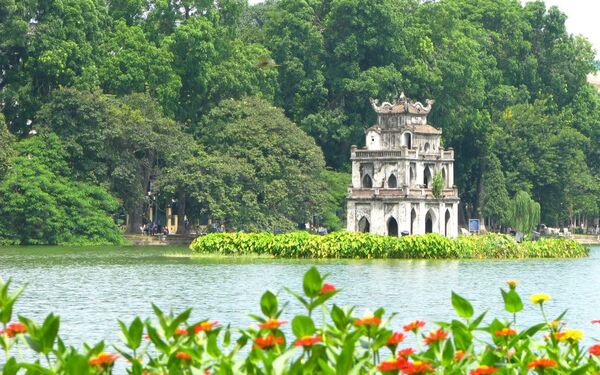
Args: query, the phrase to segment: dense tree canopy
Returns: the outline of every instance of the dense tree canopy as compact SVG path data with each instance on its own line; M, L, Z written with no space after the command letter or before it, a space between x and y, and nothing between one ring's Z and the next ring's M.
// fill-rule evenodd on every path
M551 225L565 225L598 215L600 196L600 95L586 80L586 75L599 67L588 40L567 33L564 13L539 1L499 0L301 0L270 0L251 6L244 0L92 0L30 1L0 0L0 183L5 189L26 176L14 167L39 161L39 175L60 185L67 179L72 182L65 194L81 190L82 197L93 186L116 198L119 211L129 214L129 231L138 231L150 204L171 205L182 220L221 220L231 228L279 230L316 217L333 229L343 226L343 200L350 146L364 142L363 130L376 120L367 98L391 99L403 91L415 100L436 99L429 121L443 130L443 146L455 148L455 179L461 195L461 217L484 217L494 225L510 225L509 199L521 190L541 204L541 221ZM67 169L58 173L39 158L29 160L20 150L32 138L55 139L54 149ZM95 212L113 213L112 203ZM2 199L18 198L7 190ZM12 210L27 208L3 203ZM328 170L314 144L320 147ZM53 242L69 240L53 236ZM34 243L39 234L29 233Z

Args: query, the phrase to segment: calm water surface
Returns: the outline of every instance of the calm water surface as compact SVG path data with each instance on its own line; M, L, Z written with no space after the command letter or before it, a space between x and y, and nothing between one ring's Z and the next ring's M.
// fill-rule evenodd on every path
M329 280L344 291L333 299L339 305L357 305L360 316L366 308L384 307L389 311L398 312L397 326L414 319L433 321L454 317L449 297L452 290L470 299L478 312L489 310L491 314L508 317L503 311L499 289L508 278L520 280L519 290L525 298L535 292L547 292L553 296L546 308L553 317L569 307L566 319L571 326L585 329L588 334L587 340L600 336L600 328L590 326L591 319L600 319L600 247L592 248L590 258L565 260L407 261L374 260L366 261L343 260L325 261L173 257L164 254L188 252L180 247L0 248L0 276L5 280L11 276L17 285L28 283L26 291L16 307L18 313L40 320L51 311L60 314L62 321L61 332L66 341L74 345L105 339L115 343L118 339L117 318L129 322L138 314L144 317L152 316L151 301L166 310L171 308L176 311L193 306L193 319L210 318L242 327L252 322L247 314L259 312L258 301L265 288L281 291L282 299L290 302L285 318L302 310L281 288L286 285L300 292L303 273L312 265L330 274ZM528 302L518 321L524 323L538 322L539 312Z

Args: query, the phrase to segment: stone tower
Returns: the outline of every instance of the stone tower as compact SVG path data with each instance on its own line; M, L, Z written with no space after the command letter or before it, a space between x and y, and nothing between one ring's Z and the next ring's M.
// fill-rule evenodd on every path
M366 130L366 147L360 149L355 146L351 149L352 172L352 182L348 192L347 215L347 227L348 231L367 232L395 236L405 232L412 234L436 233L455 238L458 234L458 192L454 184L454 149L444 149L441 144L441 131L426 123L433 101L427 100L427 106L411 101L402 94L394 103L384 102L380 105L377 100L371 99L371 104L378 116L377 123ZM440 174L444 182L441 194L437 199L432 193L432 182L435 174Z

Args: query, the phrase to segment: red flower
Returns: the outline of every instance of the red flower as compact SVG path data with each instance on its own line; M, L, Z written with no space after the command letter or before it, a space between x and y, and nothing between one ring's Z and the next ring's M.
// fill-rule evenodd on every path
M0 334L6 333L8 337L13 337L17 334L22 334L28 331L25 325L19 322L12 322L14 323L9 323L6 328L6 331L0 330Z
M416 362L408 362L401 367L401 371L406 374L422 374L434 372L434 370L430 363L426 362L418 361L414 361Z
M600 324L600 320L592 320L591 323L594 324Z
M596 344L592 346L588 349L590 355L599 356L600 356L600 344Z
M554 360L546 358L539 358L530 362L527 366L530 369L535 369L544 368L555 367L557 364Z
M177 328L174 333L175 336L188 335L188 330L183 328Z
M91 366L108 366L112 365L119 356L115 354L103 352L101 352L96 356L89 359L88 364Z
M294 345L297 346L301 346L305 347L314 345L322 341L322 337L318 335L314 335L316 336L304 336L297 340Z
M498 369L494 367L485 365L481 365L475 369L471 370L469 374L472 375L483 375L492 374L498 371Z
M216 321L204 321L194 327L194 331L197 335L200 332L206 332L210 331L216 326L220 323Z
M399 370L398 360L394 358L392 358L382 362L378 365L377 369L383 372L389 372Z
M517 334L516 330L507 327L496 331L495 335L499 337L512 336L516 335Z
M192 357L189 353L183 352L182 353L181 351L176 353L176 358L183 360L184 360L188 361L192 359Z
M447 333L442 329L440 327L440 329L433 331L430 332L426 338L425 336L424 342L428 345L430 345L435 342L444 340L448 337L448 333Z
M415 353L415 350L412 348L406 348L399 350L398 353L397 353L400 358L407 358L411 355Z
M333 284L325 283L324 283L320 291L320 294L324 294L336 291L337 290L335 286Z
M381 323L381 319L378 317L374 316L372 317L368 317L360 319L356 319L354 322L354 325L359 326L367 325L372 326L377 326Z
M465 352L461 350L457 350L455 353L454 358L455 361L459 361L463 359L466 353Z
M405 340L405 336L403 333L399 332L394 332L391 337L390 337L386 343L387 346L396 345Z
M268 335L263 337L258 337L255 339L255 343L254 348L268 349L276 345L280 345L284 343L284 339L280 336L276 337L272 335Z
M287 323L287 321L280 321L276 319L270 319L263 323L259 324L259 328L262 329L277 329L282 325Z
M411 322L403 327L404 331L409 332L407 331L412 331L416 333L420 328L424 327L426 323L424 321L414 320L416 321Z

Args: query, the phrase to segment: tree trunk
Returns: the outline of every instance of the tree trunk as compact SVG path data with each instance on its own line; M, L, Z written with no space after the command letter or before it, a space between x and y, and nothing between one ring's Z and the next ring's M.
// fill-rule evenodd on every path
M128 211L129 218L129 222L126 231L127 234L142 234L141 228L143 224L142 216L143 217L142 211L143 211L141 207L137 207Z
M184 225L184 221L186 206L186 197L185 192L182 191L178 192L177 201L177 209L178 221L177 234L182 234L186 233L186 229Z

